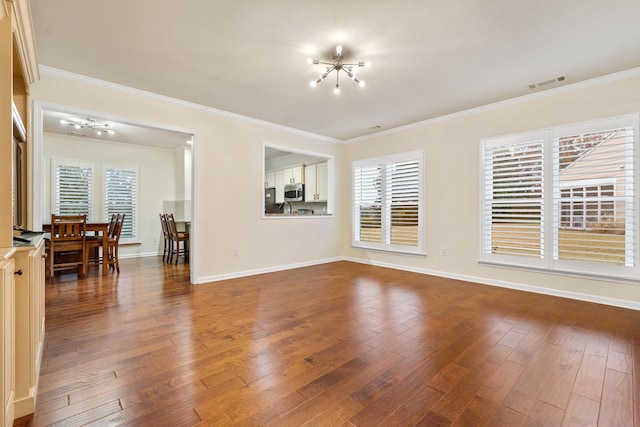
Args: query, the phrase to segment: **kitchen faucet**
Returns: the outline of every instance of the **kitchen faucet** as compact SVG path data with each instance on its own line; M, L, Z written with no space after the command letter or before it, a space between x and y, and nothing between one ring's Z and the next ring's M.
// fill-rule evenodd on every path
M293 213L293 209L290 201L285 201L278 207L283 208L283 207L286 204L288 204L289 208L289 212L287 213L291 214ZM286 213L288 212L284 212L282 213Z

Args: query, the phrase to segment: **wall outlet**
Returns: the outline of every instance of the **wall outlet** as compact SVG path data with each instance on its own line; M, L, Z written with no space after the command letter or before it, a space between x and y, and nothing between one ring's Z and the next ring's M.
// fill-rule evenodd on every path
M441 256L447 256L447 248L444 248L444 246L441 250Z
M234 248L232 252L233 252L233 257L238 257L239 255L239 250L238 248Z

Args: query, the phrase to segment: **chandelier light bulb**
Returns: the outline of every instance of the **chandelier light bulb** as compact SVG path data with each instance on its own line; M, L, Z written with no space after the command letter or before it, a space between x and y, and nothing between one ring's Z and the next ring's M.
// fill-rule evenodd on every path
M335 94L339 94L340 93L340 89L338 84L336 84L334 91Z
M74 128L77 129L81 129L81 125L77 124L74 124Z
M96 132L97 135L102 135L102 131L98 130Z
M313 59L311 58L307 58L306 62L308 63L306 64L311 64L313 63Z
M336 48L336 53L337 55L341 55L342 53L342 47L341 45L337 45Z
M318 82L314 80L315 81L311 81L310 84L311 87L316 87Z
M70 123L66 120L62 119L61 121L60 119L60 123L64 125L66 125Z
M360 87L364 87L365 86L365 82L361 80L361 81L358 82L358 84Z
M371 62L368 61L364 63L364 67L367 68L371 68Z

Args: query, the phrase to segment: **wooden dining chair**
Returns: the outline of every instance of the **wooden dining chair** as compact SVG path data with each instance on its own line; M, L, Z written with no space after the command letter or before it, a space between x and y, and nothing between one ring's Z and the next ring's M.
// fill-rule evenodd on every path
M103 264L105 254L107 254L107 248L102 248L102 253L100 250L103 244L103 235L91 235L87 236L87 250L89 253L89 267L94 265L98 266ZM117 214L112 214L108 227L107 231L107 235L110 236L112 235L114 228L116 224Z
M175 263L177 265L180 254L184 256L186 263L189 259L189 241L190 237L188 232L179 232L178 233L173 213L165 215L166 221L170 236L170 246L169 263L171 263L175 254L176 258ZM180 242L183 242L183 248L180 250Z
M167 223L166 214L159 214L164 240L163 255L163 262L169 262L171 239L171 235L170 235Z
M75 215L73 216L53 214L51 218L51 228L50 237L46 242L46 264L49 278L53 277L56 271L65 270L76 268L81 276L86 276L88 263L88 252L86 248L86 215Z
M119 251L119 242L125 218L125 214L116 214L115 223L113 228L109 232L107 253L109 269L115 269L120 274L118 253Z

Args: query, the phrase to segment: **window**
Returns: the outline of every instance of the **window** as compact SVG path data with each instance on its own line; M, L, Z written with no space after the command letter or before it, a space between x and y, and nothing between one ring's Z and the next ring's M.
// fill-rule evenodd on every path
M482 141L482 249L481 260L511 265L529 266L553 270L628 278L638 277L637 198L634 194L637 183L637 154L635 147L638 131L638 116L625 116L604 120L559 127L545 131L491 138Z
M104 178L105 188L105 218L110 219L112 215L118 213L125 214L125 218L121 232L121 239L129 239L135 237L135 229L137 190L137 177L138 173L136 168L120 168L112 166L105 166L105 174Z
M123 243L135 241L137 233L137 221L138 171L137 167L111 165L99 165L89 162L55 159L52 163L52 211L59 215L87 214L87 221L109 221L113 213L124 213L125 217L121 237ZM93 185L98 182L102 182L102 185Z
M605 184L599 184L595 183L588 186L571 186L575 183L560 183L560 207L561 211L560 218L560 225L561 229L575 229L580 230L595 229L615 224L616 220L614 207L615 203L614 195L615 191L615 182L611 182L607 179Z
M417 151L384 157L353 162L353 236L352 243L354 247L424 255L423 187L423 151Z
M77 215L86 214L88 222L92 220L92 214L91 210L92 204L93 185L94 167L92 163L66 161L64 162L54 162L54 166L52 169L55 175L51 182L55 184L52 192L54 195L54 207L53 211L58 215Z

